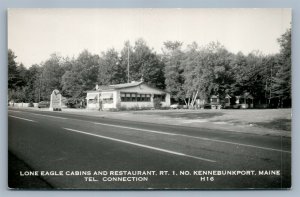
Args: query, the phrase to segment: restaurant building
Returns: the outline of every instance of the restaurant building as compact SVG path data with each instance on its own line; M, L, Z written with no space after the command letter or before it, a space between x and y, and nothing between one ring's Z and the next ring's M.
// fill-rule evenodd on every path
M133 109L154 108L154 99L158 97L161 101L161 107L170 107L170 94L165 91L148 85L142 81L140 82L135 82L120 84L105 86L100 86L96 85L95 89L87 92L86 103L87 101L87 109L97 109L97 110L101 109L105 110L112 109L121 109L119 108Z

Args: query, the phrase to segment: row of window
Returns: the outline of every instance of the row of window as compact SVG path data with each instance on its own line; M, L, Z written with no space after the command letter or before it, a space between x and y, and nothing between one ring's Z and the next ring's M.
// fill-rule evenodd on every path
M145 94L129 93L121 93L121 102L150 102L151 100L151 94Z
M129 93L121 93L121 102L150 102L151 100L151 94L147 94ZM112 97L107 97L102 99L102 102L103 104L108 103L108 104L113 103L113 97L111 96ZM166 96L167 95L162 95L154 94L154 99L157 98L161 100L163 102L165 102ZM98 103L98 102L97 98L93 99L89 99L88 102L89 103L94 103L94 104Z
M121 102L150 102L151 100L151 94L146 94L130 93L121 93ZM166 95L164 95L154 94L154 99L157 98L161 100L163 102L165 102L166 98Z

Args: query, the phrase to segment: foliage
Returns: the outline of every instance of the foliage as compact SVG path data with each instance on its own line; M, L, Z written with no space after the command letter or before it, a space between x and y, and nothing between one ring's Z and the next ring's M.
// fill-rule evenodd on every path
M176 41L172 42L173 41L168 41L164 43L165 50L164 51L163 58L165 65L165 82L167 91L169 91L171 95L176 101L181 100L185 100L185 90L183 86L184 84L184 78L183 74L184 70L182 67L182 62L184 57L184 53L181 51L182 43Z
M273 82L272 87L274 96L272 97L278 98L279 102L282 107L284 101L290 102L291 98L291 29L290 29L278 39L281 49L278 62L276 66L278 70L274 75L273 79L272 77Z
M50 99L51 92L56 88L67 98L69 107L75 107L86 97L86 91L94 89L95 85L109 85L129 82L142 80L150 85L170 92L172 100L193 107L197 99L207 100L211 95L218 95L221 99L228 95L241 95L247 92L253 95L257 105L265 104L275 107L291 106L291 28L277 40L280 46L280 53L266 56L255 50L246 56L240 52L236 54L231 53L218 42L212 42L205 46L199 47L197 43L193 43L182 49L184 43L177 41L167 41L163 43L162 54L158 54L151 49L143 39L139 39L131 46L128 40L124 45L123 49L119 52L112 48L98 55L85 50L75 58L62 57L53 53L45 62L27 68L21 63L16 63L16 55L12 50L8 49L8 99L17 102L37 102ZM160 107L160 101L154 100L155 109ZM118 110L126 110L122 106L118 106ZM128 62L129 64L129 77L128 74Z
M102 54L101 58L100 56L98 75L98 79L99 85L108 85L124 83L126 82L126 66L122 65L120 65L120 60L118 54L118 52L114 49L110 49L103 53Z
M226 92L230 89L230 85L232 82L232 77L230 74L230 63L232 56L223 46L218 43L212 42L204 48L199 49L198 45L194 43L190 45L188 51L186 52L184 61L182 63L185 65L183 74L185 78L184 83L184 88L186 92L185 98L189 99L188 100L188 105L194 106L196 98L204 99L205 100L211 95L218 95L225 96Z
M126 71L126 77L125 81L130 82L133 81L138 81L142 80L146 83L154 87L165 89L164 67L164 63L160 60L159 56L155 53L147 45L143 39L139 39L135 42L134 46L130 46L130 42L126 42L124 47L121 53L120 63L120 67L122 71ZM127 69L128 59L129 61L129 68L130 76L128 81L128 74Z
M20 78L19 73L17 69L17 64L15 60L16 56L17 57L12 50L9 49L8 52L8 89L15 89L20 86Z
M69 70L65 71L61 78L62 80L62 87L61 85L62 92L64 96L69 97L81 99L85 97L85 91L93 89L97 83L99 68L99 56L97 55L93 55L86 50L79 54L79 55L77 59L70 62L70 65Z
M67 107L72 108L80 108L81 106L81 100L80 99L72 98L68 98L66 103Z
M42 64L42 69L40 79L40 87L41 91L40 96L40 100L50 100L50 96L53 90L56 89L61 90L62 86L62 77L64 73L64 69L62 67L62 61L61 63L62 58L56 54L52 54L48 60L46 60L46 62Z

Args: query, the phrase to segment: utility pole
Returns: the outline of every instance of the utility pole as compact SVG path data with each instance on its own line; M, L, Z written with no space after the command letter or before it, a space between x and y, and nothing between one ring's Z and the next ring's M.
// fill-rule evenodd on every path
M40 99L41 89L41 78L39 81L39 89L38 100L40 103Z
M39 92L38 99L40 103L41 100L41 82L43 75L43 73L41 73L39 80Z
M129 43L128 46L128 60L127 65L128 79L128 83L130 83L129 69L129 56L130 58L129 51L130 53L129 48Z
M272 82L273 72L272 74L273 70L273 66L271 63L271 67L270 74L271 72L270 79L270 89L269 102L269 107L271 105L272 91Z

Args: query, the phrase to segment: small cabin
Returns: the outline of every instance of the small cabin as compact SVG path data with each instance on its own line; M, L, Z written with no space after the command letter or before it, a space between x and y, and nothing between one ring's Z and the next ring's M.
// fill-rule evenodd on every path
M245 109L253 108L254 106L253 102L254 98L250 93L244 93L244 94L240 96L236 96L236 99L235 103L234 108L238 108Z
M221 105L220 101L219 96L215 95L213 95L210 97L210 101L211 109L221 109Z
M226 94L224 101L224 108L230 108L231 106L231 96L228 94Z

